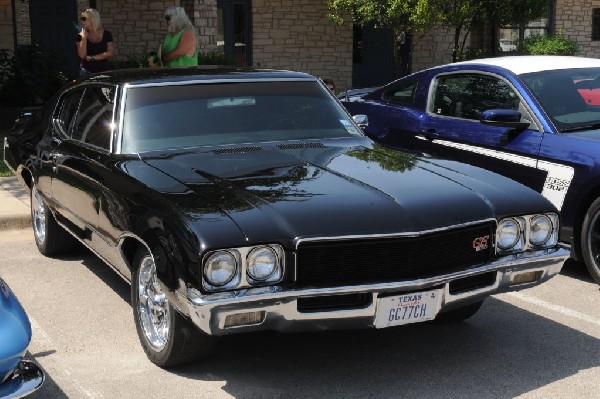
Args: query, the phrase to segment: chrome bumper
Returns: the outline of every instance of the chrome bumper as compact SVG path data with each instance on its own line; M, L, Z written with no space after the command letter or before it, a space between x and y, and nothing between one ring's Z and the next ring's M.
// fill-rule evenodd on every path
M288 289L276 286L205 295L194 289L188 289L186 298L179 299L187 305L191 320L205 333L216 336L260 330L295 331L373 327L379 296L428 290L432 288L442 288L443 294L440 312L483 300L490 295L532 287L548 280L559 273L570 253L565 249L560 248L555 250L504 257L492 263L476 268L451 274L416 280L366 285L313 289ZM372 300L368 306L354 309L302 312L298 310L298 299L361 293L372 295ZM468 277L472 277L490 272L496 273L495 281L486 286L454 294L450 293L450 283ZM226 317L251 312L261 312L260 320L244 325L226 326ZM526 283L514 283L512 278L525 272L534 272L536 280Z
M12 377L0 384L0 398L20 398L37 390L43 383L45 379L45 375L41 368L34 362L24 360L20 363Z

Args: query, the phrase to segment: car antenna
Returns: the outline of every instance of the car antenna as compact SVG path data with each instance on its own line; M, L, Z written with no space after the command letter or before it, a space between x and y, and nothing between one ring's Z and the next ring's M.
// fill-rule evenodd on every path
M345 85L345 92L346 102L349 102L349 96L348 92L347 85Z

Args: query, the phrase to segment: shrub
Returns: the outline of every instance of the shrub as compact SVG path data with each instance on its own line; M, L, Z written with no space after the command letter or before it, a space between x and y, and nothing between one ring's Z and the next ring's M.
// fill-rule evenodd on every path
M198 65L237 65L234 59L230 57L227 57L224 53L216 51L204 53L199 53L198 58Z
M579 52L579 46L577 42L561 33L554 35L533 35L519 41L517 47L517 51L522 54L541 55L577 55Z
M4 49L0 50L0 105L19 106L42 103L50 99L68 80L59 58L55 54L36 45L20 47L14 52Z

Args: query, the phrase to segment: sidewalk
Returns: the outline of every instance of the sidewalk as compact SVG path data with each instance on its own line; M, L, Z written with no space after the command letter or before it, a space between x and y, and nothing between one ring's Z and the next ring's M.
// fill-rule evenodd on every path
M29 190L18 181L16 177L0 177L0 231L27 229L31 227L30 205Z

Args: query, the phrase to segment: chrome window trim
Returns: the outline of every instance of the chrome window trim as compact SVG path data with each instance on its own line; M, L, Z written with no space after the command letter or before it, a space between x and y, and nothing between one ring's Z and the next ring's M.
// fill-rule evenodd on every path
M506 78L496 73L478 70L476 69L465 69L465 70L446 72L442 72L434 75L431 80L428 91L425 110L428 116L440 118L444 118L457 119L463 121L471 121L477 123L481 121L453 116L441 115L435 114L432 109L433 107L433 102L434 88L438 79L445 76L469 74L484 75L492 77L501 80L509 86L519 98L521 104L530 115L522 115L522 118L529 118L539 132L544 132L543 125L538 119L527 101L526 102L518 89Z

